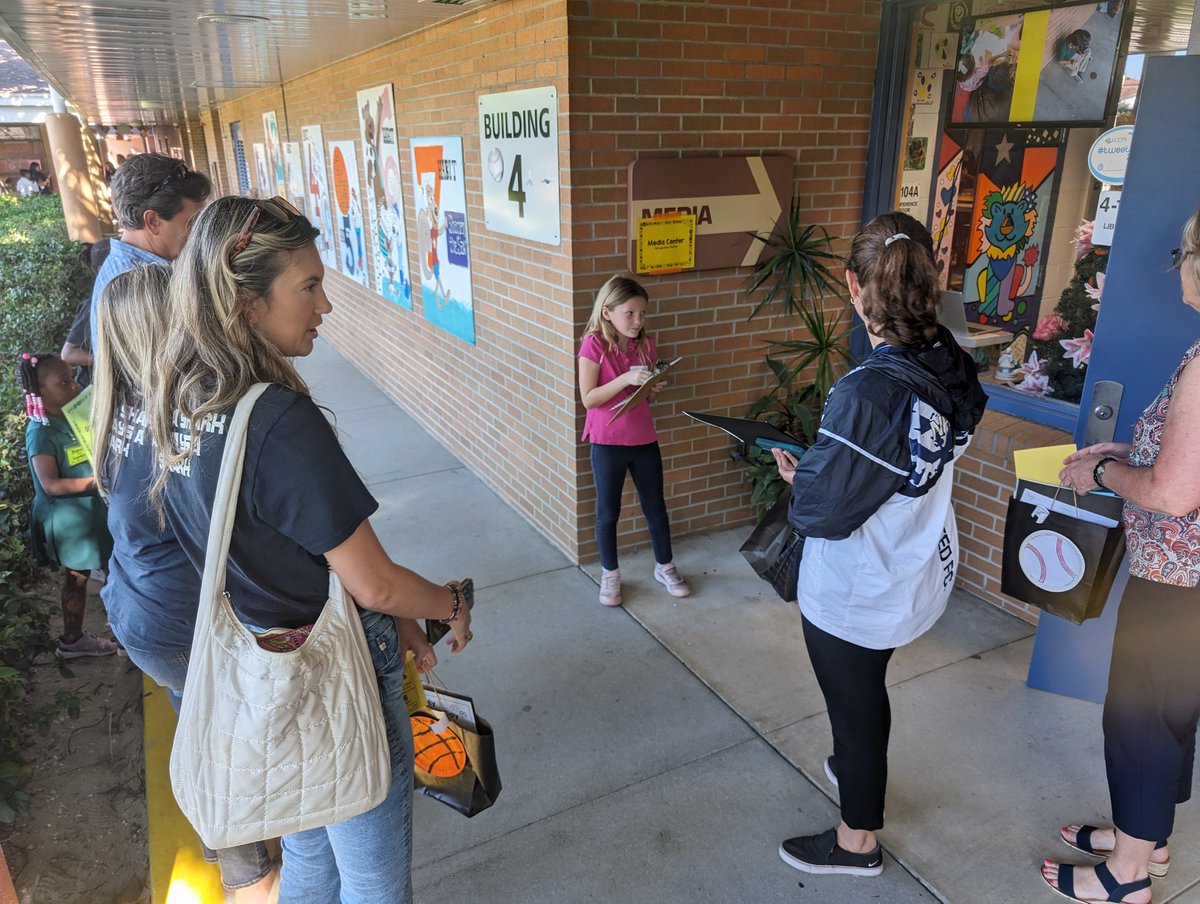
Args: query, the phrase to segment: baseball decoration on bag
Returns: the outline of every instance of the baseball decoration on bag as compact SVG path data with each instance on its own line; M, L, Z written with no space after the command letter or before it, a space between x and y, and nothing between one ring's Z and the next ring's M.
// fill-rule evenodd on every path
M1019 553L1019 564L1024 575L1036 586L1049 592L1059 593L1071 590L1079 584L1085 573L1084 556L1076 544L1069 538L1053 530L1039 530L1029 535L1021 546Z

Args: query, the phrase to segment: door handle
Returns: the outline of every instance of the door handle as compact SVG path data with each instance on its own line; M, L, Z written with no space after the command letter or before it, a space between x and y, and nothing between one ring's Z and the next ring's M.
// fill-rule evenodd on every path
M1082 439L1083 445L1087 446L1102 442L1111 442L1115 433L1116 422L1115 415L1119 410L1124 388L1122 383L1114 381L1098 381L1094 386L1090 409L1085 425Z

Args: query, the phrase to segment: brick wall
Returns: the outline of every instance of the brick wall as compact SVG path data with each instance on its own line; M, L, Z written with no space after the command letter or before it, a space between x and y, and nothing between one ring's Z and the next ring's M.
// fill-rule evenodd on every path
M567 555L576 556L576 407L574 383L574 297L571 290L573 246L568 201L570 190L565 4L559 0L515 0L492 4L479 11L321 69L282 85L221 106L218 111L225 172L233 174L228 124L240 120L248 158L253 142L263 142L262 112L276 111L282 141L300 141L300 126L321 124L325 142L352 139L358 144L360 180L363 172L356 92L390 81L394 86L406 205L411 274L417 277L415 212L408 150L410 138L457 134L463 138L477 344L472 346L429 324L422 315L419 293L412 311L403 310L331 269L326 285L336 309L323 332L328 339ZM491 233L483 225L477 99L480 94L545 86L555 87L560 98L560 169L563 185L563 241L560 248Z
M847 239L859 226L880 9L878 0L776 0L772 2L516 1L487 7L487 18L465 17L218 108L205 118L224 146L211 152L233 182L228 123L240 120L247 149L263 139L261 114L275 109L283 141L299 141L301 125L322 124L325 141L359 139L354 93L385 81L394 83L401 138L453 133L463 136L478 341L473 347L426 323L420 312L401 310L333 271L327 279L336 310L324 331L336 346L571 558L594 560L594 497L586 447L578 443L584 413L576 394L575 351L599 284L626 265L626 171L631 160L653 156L781 154L794 160L795 188L806 220ZM666 354L686 356L682 372L656 408L675 536L742 524L750 520L745 468L730 459L731 444L721 434L690 422L684 408L741 414L768 386L763 343L789 337L789 325L777 316L746 321L751 306L742 289L748 270L720 270L645 278L652 297L648 325ZM476 101L478 94L547 85L558 88L564 243L556 248L490 233L483 225ZM1000 529L1011 485L1013 447L1066 442L1063 433L990 412L957 472L956 495L963 548L962 586L1027 620L1037 614L999 594ZM648 542L632 487L628 488L621 538L623 550ZM416 232L412 196L405 182L410 244Z
M779 154L794 160L795 187L806 220L847 238L859 226L880 9L876 0L776 0L772 2L638 2L634 0L571 0L569 4L572 207L574 237L575 336L581 334L600 283L626 266L627 166L634 159L652 157ZM644 278L652 297L646 325L666 354L686 356L677 378L655 408L675 537L744 523L750 518L745 468L730 460L731 445L723 435L683 417L685 408L741 415L768 386L763 343L789 337L783 319L763 316L747 324L751 306L743 290L746 268ZM574 460L579 506L578 549L585 561L597 555L592 534L594 497L586 447L579 447ZM620 540L623 549L648 542L632 488L626 494ZM576 431L582 431L582 409L577 411Z
M1071 435L1056 429L1028 422L1005 414L988 411L985 415L968 450L956 465L954 496L961 548L961 562L958 584L966 590L1006 611L1032 622L1037 620L1038 610L1001 594L999 587L1004 524L1009 499L1016 481L1012 455L1013 450L1071 443Z

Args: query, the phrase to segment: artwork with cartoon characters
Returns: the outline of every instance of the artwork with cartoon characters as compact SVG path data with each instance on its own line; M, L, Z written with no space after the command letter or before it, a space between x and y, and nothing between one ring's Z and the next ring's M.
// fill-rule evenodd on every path
M262 115L265 136L268 168L273 180L272 188L263 188L264 192L263 197L270 197L276 195L284 196L286 189L286 179L280 135L275 111L270 111Z
M316 241L318 252L326 267L338 268L337 244L334 232L322 129L319 125L301 127L305 185L305 208L308 218L321 231Z
M944 291L948 288L948 280L950 275L956 215L958 209L959 189L963 169L964 149L947 133L942 139L935 192L931 230L933 241L935 261L938 267L940 288Z
M283 146L283 150L287 191L286 196L290 202L300 210L304 210L304 181L300 145L296 142L286 142Z
M354 141L337 141L329 143L329 151L333 193L335 228L338 238L338 256L342 272L364 286L368 285L366 247Z
M385 299L412 310L412 302L399 150L392 85L388 84L358 92L357 102L364 155L366 183L366 206L373 238L374 286Z
M270 198L273 194L273 179L270 173L265 145L261 143L253 143L252 147L255 163L257 183L255 197L262 198Z
M1015 332L1033 325L1039 306L1046 259L1046 238L1051 230L1063 130L1043 129L990 130L982 134L982 146L978 151L978 174L975 179L971 217L971 235L966 244L962 292L968 318Z
M423 312L426 319L470 344L475 342L474 314L463 163L462 139L458 137L412 139L411 144L414 195L416 199L418 256L420 266Z

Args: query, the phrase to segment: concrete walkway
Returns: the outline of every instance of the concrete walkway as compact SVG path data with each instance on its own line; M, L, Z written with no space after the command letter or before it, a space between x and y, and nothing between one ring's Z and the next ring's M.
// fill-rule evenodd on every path
M1028 625L960 593L934 631L896 654L890 670L894 719L884 874L876 879L808 876L788 868L776 855L780 839L833 826L838 814L820 765L831 744L823 704L804 651L798 611L770 596L736 552L748 529L677 541L675 558L697 592L686 600L673 600L652 579L649 551L622 556L626 608L608 611L597 604L595 576L573 565L330 347L323 343L300 366L317 400L334 411L344 447L382 505L373 525L394 559L438 581L472 575L476 583L475 643L460 657L443 650L437 674L451 689L474 696L478 711L494 725L505 788L498 805L470 821L420 795L415 804L415 882L418 901L548 904L587 902L907 902L940 900L963 904L1058 900L1037 876L1040 860L1072 853L1057 840L1057 826L1075 820L1103 822L1107 805L1097 705L1032 691L1023 684L1034 632ZM1200 806L1182 807L1170 877L1154 883L1155 902L1200 903Z

